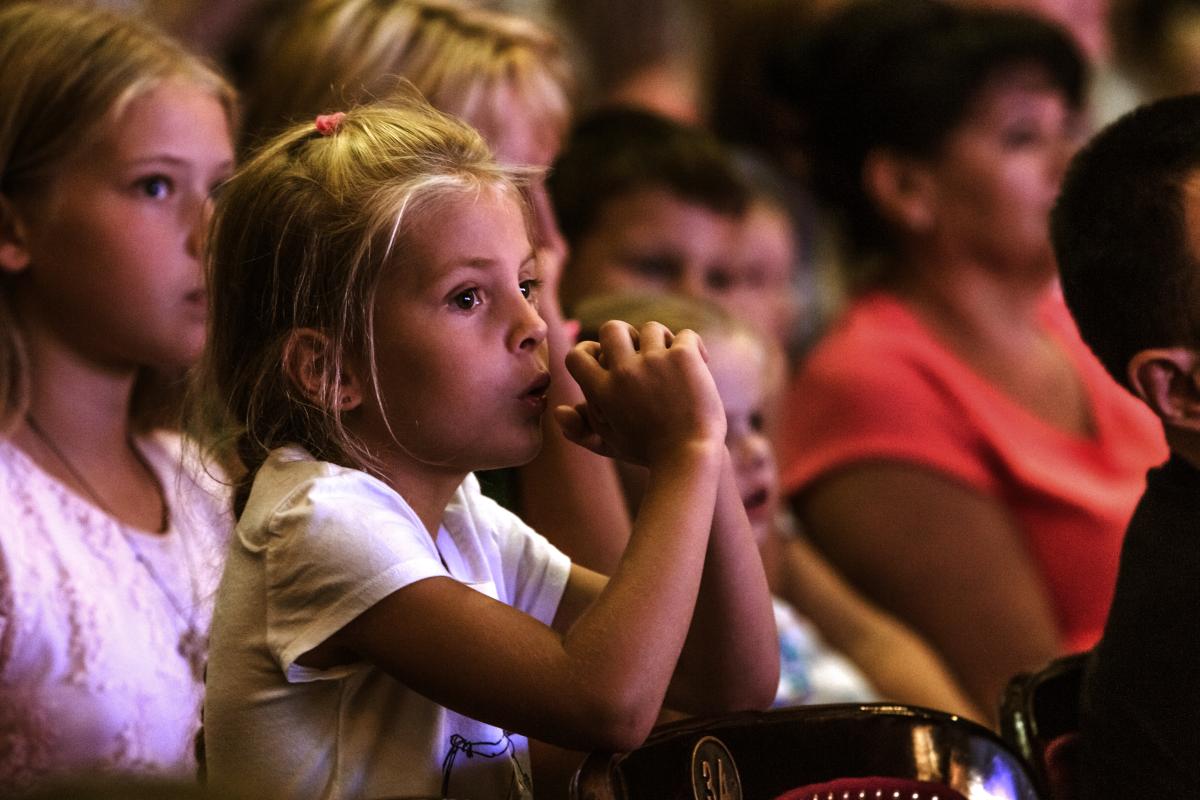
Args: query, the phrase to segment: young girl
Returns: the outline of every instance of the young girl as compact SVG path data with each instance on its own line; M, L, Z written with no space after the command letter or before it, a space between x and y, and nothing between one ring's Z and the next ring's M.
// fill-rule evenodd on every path
M259 67L247 89L251 141L296 119L308 119L355 102L386 95L400 77L408 80L439 110L457 116L479 131L501 164L547 167L557 154L569 117L573 79L562 45L552 33L528 19L484 9L463 0L308 0L295 6L278 33L261 50ZM607 563L596 556L613 530L623 542L630 529L613 469L607 461L565 440L551 418L545 415L542 452L519 470L485 476L487 491L519 508L522 517L578 562L595 569ZM536 245L541 286L539 312L547 324L552 381L548 396L551 405L580 403L582 397L565 369L565 355L573 344L558 303L558 286L565 249L539 173L525 187L534 210Z
M198 725L209 606L229 525L221 503L190 470L180 471L180 436L150 429L155 385L193 362L202 350L206 315L200 256L211 191L231 172L231 91L220 77L157 32L107 13L17 3L0 11L0 384L0 732L0 794L68 773L119 772L193 774L192 739Z
M773 692L778 665L765 580L724 449L724 417L695 334L670 335L660 326L606 326L599 345L573 350L568 362L589 399L556 415L575 442L646 464L650 481L626 556L610 580L570 563L541 537L481 495L472 470L524 463L538 452L548 380L545 325L536 310L535 263L516 175L496 165L475 131L410 96L396 106L367 106L297 126L266 146L227 186L217 211L210 278L215 320L204 375L212 396L221 400L248 474L234 496L240 522L217 602L205 719L210 779L261 796L391 796L526 797L530 794L522 734L580 748L628 749L642 742L663 703L698 713L767 705Z
M868 602L844 581L803 537L791 530L783 541L773 584L776 593L773 603L781 650L781 676L774 704L780 706L816 703L872 701L881 698L942 709L982 719L934 654L917 636ZM727 423L726 444L732 459L739 492L758 543L764 550L776 544L771 535L795 524L781 510L778 472L766 425L784 368L781 350L758 330L713 303L680 295L641 293L599 295L582 302L577 310L584 335L592 335L602 321L614 319L637 325L653 319L673 330L694 329L704 337L710 371L723 403ZM644 469L623 463L620 470L627 497L634 503L643 493Z

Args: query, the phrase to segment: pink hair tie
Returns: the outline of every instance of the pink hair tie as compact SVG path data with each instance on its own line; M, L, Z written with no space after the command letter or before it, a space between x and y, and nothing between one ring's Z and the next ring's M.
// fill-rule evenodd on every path
M337 112L329 114L319 115L315 118L315 126L317 131L324 136L329 136L337 132L345 116L345 112Z

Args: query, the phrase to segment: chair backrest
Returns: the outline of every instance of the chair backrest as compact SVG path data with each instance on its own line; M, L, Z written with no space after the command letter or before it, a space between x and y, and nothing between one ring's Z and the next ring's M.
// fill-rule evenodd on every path
M659 727L641 748L624 754L591 753L573 778L572 800L770 800L797 789L849 779L898 779L927 788L942 786L948 789L939 800L1039 800L1026 765L998 736L978 724L944 713L920 708L881 704L816 705L682 721Z
M1083 676L1089 653L1079 653L1054 660L1036 672L1017 675L1008 684L1000 709L1002 737L1029 763L1039 790L1048 800L1074 800L1078 797L1075 779L1078 755L1079 715Z

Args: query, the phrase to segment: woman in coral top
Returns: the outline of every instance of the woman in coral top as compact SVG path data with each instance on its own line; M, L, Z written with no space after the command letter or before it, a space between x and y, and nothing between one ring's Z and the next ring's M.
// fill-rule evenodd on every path
M841 220L854 265L852 303L801 368L793 385L781 442L784 484L811 536L861 589L923 633L941 652L981 708L994 709L1007 679L1058 654L1091 646L1101 633L1113 587L1122 532L1143 487L1145 471L1166 455L1150 415L1111 381L1079 340L1058 294L1046 222L1074 142L1085 68L1066 36L1046 23L1010 12L960 8L932 0L899 4L883 0L857 4L832 18L813 47L816 84L802 99L810 113L815 186Z

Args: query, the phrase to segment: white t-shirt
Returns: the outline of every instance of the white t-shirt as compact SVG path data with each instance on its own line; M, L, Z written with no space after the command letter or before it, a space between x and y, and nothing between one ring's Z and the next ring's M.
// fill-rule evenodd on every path
M824 641L817 629L788 603L777 597L773 597L773 606L780 645L781 665L779 685L773 707L829 703L873 702L882 699L859 668L847 658Z
M0 440L0 797L54 779L117 773L155 774L190 779L196 775L193 751L203 685L179 646L191 623L205 635L231 523L226 490L195 464L183 460L180 436L162 432L138 439L139 448L160 479L171 512L167 534L148 533L120 523L51 476L12 443Z
M459 715L434 703L367 662L320 671L294 662L390 593L428 577L448 576L550 624L570 573L569 559L517 518L480 493L477 478L468 476L445 511L436 545L404 498L367 473L317 461L300 448L280 448L260 468L236 532L217 600L205 711L205 732L210 783L235 787L249 797L298 798L356 798L440 796L468 799L530 797L525 739Z

